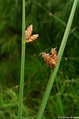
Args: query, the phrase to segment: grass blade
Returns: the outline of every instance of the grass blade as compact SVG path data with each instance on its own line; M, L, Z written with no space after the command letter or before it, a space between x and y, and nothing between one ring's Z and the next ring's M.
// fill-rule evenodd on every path
M65 48L66 44L69 34L72 23L76 8L77 4L77 0L74 0L74 1L71 12L69 18L65 32L62 40L60 48L58 54L59 59L57 64L54 70L53 72L52 70L47 86L43 97L38 113L36 119L41 119L43 115L45 107L46 107L47 101L52 88L56 75L59 68L60 62Z
M19 103L18 107L19 105L18 110L18 119L22 119L22 114L23 100L23 95L24 81L24 71L25 57L25 0L22 0L22 48L21 61L21 68L20 79L20 83L19 96Z

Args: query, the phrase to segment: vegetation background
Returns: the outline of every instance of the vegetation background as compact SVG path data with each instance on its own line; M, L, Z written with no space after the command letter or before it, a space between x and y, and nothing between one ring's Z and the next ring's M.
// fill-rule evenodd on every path
M34 33L38 33L39 34L39 38L35 41L29 44L26 44L26 54L25 67L24 98L23 116L26 117L32 116L36 114L39 108L40 103L49 77L50 76L51 68L48 67L44 61L39 55L42 51L49 52L51 48L57 47L57 51L58 51L68 19L73 2L73 0L40 0L42 1L34 0L27 0L26 3L26 29L28 25L33 24L34 28ZM21 36L22 14L21 7L22 9L22 4L21 0L0 0L0 119L14 119L17 117L18 103L18 91L19 87L20 69L21 46ZM57 119L58 116L79 116L79 1L78 3L71 31L68 40L64 53L59 70L50 95L45 111L43 119Z

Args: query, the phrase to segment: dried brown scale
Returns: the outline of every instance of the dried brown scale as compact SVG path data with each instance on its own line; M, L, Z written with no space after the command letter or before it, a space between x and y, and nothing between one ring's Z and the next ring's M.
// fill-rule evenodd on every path
M58 58L57 53L55 49L56 48L52 48L51 51L52 58L54 59L57 64Z
M57 48L52 48L50 54L51 52L52 57L53 56L57 54L56 49Z
M26 42L29 43L27 42L31 42L37 39L39 35L38 34L34 34L36 35L32 35L29 39L28 38Z
M31 39L32 40L36 40L37 39L39 35L37 34L35 34L31 36L29 40Z
M29 39L31 37L33 29L33 25L32 25L28 26L28 27L25 31L25 35L26 39Z

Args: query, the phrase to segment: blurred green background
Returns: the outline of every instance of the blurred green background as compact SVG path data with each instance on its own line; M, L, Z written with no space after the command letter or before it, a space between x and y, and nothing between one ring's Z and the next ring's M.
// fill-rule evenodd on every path
M41 56L39 56L41 52L45 51L46 52L50 52L51 47L52 48L57 47L57 52L58 52L60 45L65 29L71 9L72 8L73 0L26 0L26 27L25 25L26 29L28 25L33 24L34 28L33 33L37 33L39 34L39 38L33 42L28 44L26 44L26 50L25 69L24 96L24 100L23 115L26 117L32 116L36 114L39 108L40 103L47 83L50 75L51 69L46 64ZM21 39L22 11L22 4L21 0L0 0L0 119L15 119L17 115L18 103L18 92L19 86L20 70L21 48ZM78 3L72 26L66 47L63 55L59 70L50 95L45 111L43 118L46 119L57 119L59 115L60 116L64 115L65 116L79 116L79 1Z

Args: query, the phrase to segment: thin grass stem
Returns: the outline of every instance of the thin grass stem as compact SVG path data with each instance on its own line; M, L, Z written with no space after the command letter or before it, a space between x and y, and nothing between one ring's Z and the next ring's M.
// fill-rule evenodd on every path
M69 34L73 19L77 5L77 0L74 0L74 1L71 11L67 25L64 35L62 39L62 40L58 54L58 58L59 58L58 62L55 68L51 73L47 86L42 100L41 104L39 108L39 111L38 111L36 119L41 119L43 115L45 107L46 107L47 101L49 97L49 95L51 91L53 84L55 80L56 75L59 68L60 62L65 48L66 44Z
M19 98L18 111L18 119L22 119L22 115L23 101L23 95L24 81L24 72L25 58L25 0L22 0L22 46L21 59L21 66L20 79L20 85L19 94Z
M36 4L49 14L51 16L64 26L66 27L66 23L54 14L51 12L38 2L36 2ZM79 39L78 37L74 32L74 30L73 32L71 28L72 33L71 31L71 33L78 39Z

